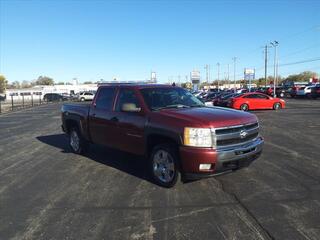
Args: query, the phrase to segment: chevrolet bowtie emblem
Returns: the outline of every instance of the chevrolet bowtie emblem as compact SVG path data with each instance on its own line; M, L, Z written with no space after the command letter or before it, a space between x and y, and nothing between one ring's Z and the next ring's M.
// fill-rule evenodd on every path
M248 132L244 130L241 130L240 133L240 137L241 139L245 138L248 134Z

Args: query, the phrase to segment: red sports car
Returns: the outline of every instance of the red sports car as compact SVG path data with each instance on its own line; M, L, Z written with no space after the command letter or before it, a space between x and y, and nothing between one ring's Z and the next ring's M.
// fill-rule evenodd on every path
M285 101L279 98L274 98L265 94L264 94L257 92L253 92L251 93L246 93L236 97L230 99L228 105L230 107L241 110L246 111L250 110L267 109L272 109L277 110L285 107Z

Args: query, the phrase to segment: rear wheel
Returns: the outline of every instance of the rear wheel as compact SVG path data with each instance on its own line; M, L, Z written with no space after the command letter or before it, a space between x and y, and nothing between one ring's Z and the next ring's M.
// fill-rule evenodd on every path
M244 111L248 111L249 109L249 108L248 104L243 104L240 106L240 110Z
M167 144L161 144L154 147L150 156L149 167L150 172L151 176L155 183L161 186L168 188L172 187L176 184L180 177L180 174L178 170L178 155L173 145Z
M276 110L282 109L281 108L281 104L280 103L276 103L273 105L273 109Z
M82 154L86 152L88 145L87 141L83 138L78 128L76 127L75 127L71 129L69 133L69 144L73 152L78 154Z

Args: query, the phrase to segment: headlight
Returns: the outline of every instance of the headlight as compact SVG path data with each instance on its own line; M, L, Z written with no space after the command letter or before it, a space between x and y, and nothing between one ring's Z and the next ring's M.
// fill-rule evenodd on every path
M212 136L211 129L209 128L185 128L184 131L184 145L188 146L201 147L211 147L212 145Z

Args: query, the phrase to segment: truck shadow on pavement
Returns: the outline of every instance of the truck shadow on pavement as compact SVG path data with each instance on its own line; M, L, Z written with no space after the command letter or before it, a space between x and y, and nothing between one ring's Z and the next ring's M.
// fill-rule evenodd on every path
M142 157L137 156L123 152L111 149L104 146L100 146L95 144L91 144L87 152L84 156L91 160L96 162L121 171L134 176L151 182L151 181L147 174L147 170L145 162L146 160ZM68 137L64 134L56 134L52 135L40 136L36 137L36 139L43 143L54 147L62 150L61 153L72 153L72 152L69 146Z

